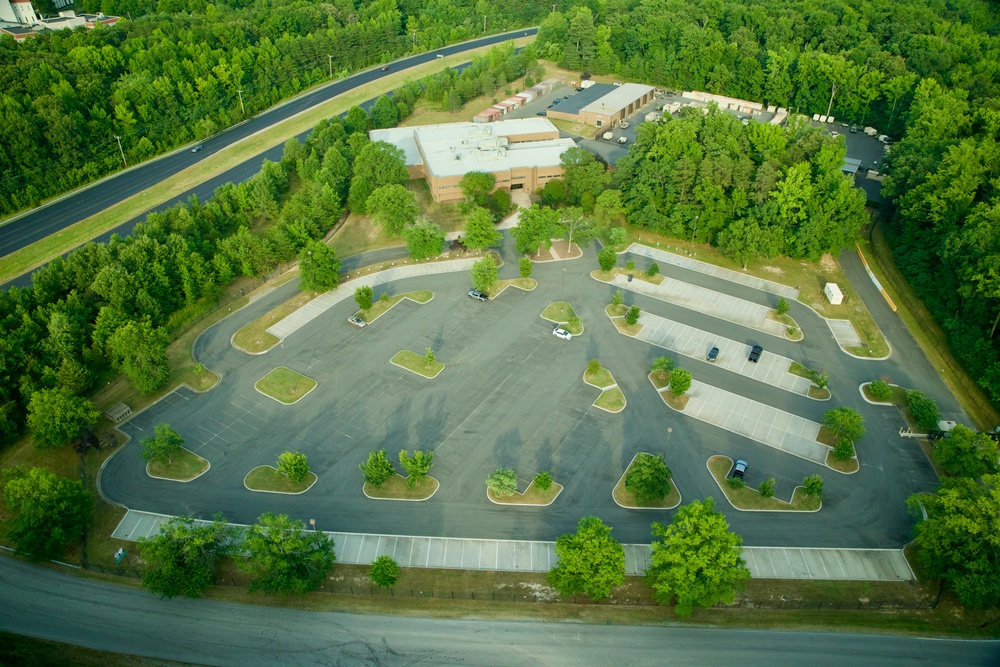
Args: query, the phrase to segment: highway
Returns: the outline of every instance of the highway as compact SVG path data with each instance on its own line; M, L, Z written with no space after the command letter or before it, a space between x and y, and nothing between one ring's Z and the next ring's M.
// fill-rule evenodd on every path
M897 636L723 629L686 626L629 626L472 619L448 620L321 612L186 599L162 600L144 591L88 580L7 558L0 559L0 628L7 631L96 649L204 665L379 665L553 666L570 665L717 665L738 663L752 665L840 665L877 664L881 667L948 664L955 667L994 665L1000 660L1000 642L947 640Z
M109 177L13 219L0 227L0 256L5 256L104 210L203 160L226 147L327 100L407 68L435 60L437 54L450 55L505 41L512 38L536 34L538 28L528 28L445 47L394 61L387 73L376 67L306 93L269 109L246 121L202 142L205 149L197 154L183 148ZM159 210L187 200L192 193L205 201L219 185L228 182L240 182L256 173L262 160L280 158L282 147L278 146L245 162L154 209ZM145 214L102 236L98 240L108 239L113 232L125 235ZM29 273L5 285L30 285Z

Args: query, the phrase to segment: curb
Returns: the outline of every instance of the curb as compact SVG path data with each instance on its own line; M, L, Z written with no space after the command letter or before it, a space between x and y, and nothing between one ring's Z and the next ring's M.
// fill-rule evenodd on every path
M626 509L652 511L668 511L676 508L683 502L683 497L678 487L671 477L670 482L673 489L677 490L679 498L677 503L669 507L649 507L625 505L619 502L614 496L614 490L623 480L629 469L635 461L640 453L644 453L648 454L648 452L637 452L633 457L629 464L623 472L615 486L612 490L612 500L621 508Z
M206 468L200 473L189 479L184 479L184 480L173 478L157 476L149 472L149 468L152 462L147 462L145 469L146 474L151 478L156 479L181 483L185 483L192 482L208 472L211 468L211 462L192 451L183 447L181 448L208 464Z
M370 500L383 501L412 502L424 502L430 500L437 492L440 488L440 481L435 477L428 475L428 479L434 480L437 484L433 492L425 498L417 499L395 498L382 497L372 496L367 493L363 487L368 483L364 481L362 488L363 495Z
M494 500L490 495L490 489L487 487L487 499L495 505L506 507L547 507L553 504L563 491L565 487L564 486L553 481L553 484L560 486L559 490L553 498L547 503L510 503ZM523 496L523 492L516 494Z
M270 468L273 470L277 471L276 467L268 465L262 465L254 468L244 477L243 484L247 490L256 493L267 493L281 495L302 495L312 488L318 480L318 475L311 471L309 472L314 478L313 482L305 489L299 492L288 492L274 491L259 489L253 489L246 485L246 478L255 470L262 468Z
M277 366L255 382L253 386L254 386L255 391L285 406L290 406L295 404L302 400L318 387L318 381L303 374L298 373L285 366ZM278 368L284 368L291 372L296 373L306 379L311 380L315 383L312 388L300 397L291 403L287 403L266 393L257 387L257 384L266 376Z
M708 466L708 462L717 457L728 459L732 465L733 461L730 457L719 455L712 455L706 462L706 468L729 503L733 509L743 512L787 513L788 512L799 514L816 513L821 510L823 505L822 500L820 500L820 507L814 510L776 509L745 509L736 506L729 497L722 485ZM794 499L795 491L800 488L806 488L801 485L797 485L793 490L792 498ZM790 509L792 501L787 501ZM779 499L778 502L786 502Z

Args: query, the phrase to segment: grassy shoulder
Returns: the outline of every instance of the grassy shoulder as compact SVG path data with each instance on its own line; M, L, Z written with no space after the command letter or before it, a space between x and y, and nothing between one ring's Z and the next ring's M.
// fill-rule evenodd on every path
M568 302L560 301L550 303L540 315L542 318L557 324L561 325L574 336L578 336L583 333L584 329L574 308Z
M374 499L402 500L407 501L420 501L430 499L439 488L439 481L431 475L416 481L412 487L408 483L408 479L398 474L395 474L382 484L378 486L365 482L363 486L363 493L368 497Z
M270 465L263 465L253 469L246 476L243 483L250 491L298 495L303 493L313 486L319 477L314 473L310 471L302 482L295 482Z
M428 360L427 357L408 350L402 350L391 358L390 362L395 365L432 380L444 369L444 365L435 360Z
M508 496L499 496L494 493L492 489L487 488L487 495L492 502L499 504L545 506L551 505L563 489L563 486L555 482L551 483L548 489L544 490L539 489L533 480L529 484L525 491Z
M147 465L146 470L149 475L156 478L184 482L190 481L200 476L209 470L210 462L187 449L182 447L180 452L170 462L150 461Z
M255 388L262 393L286 405L294 404L303 398L317 386L317 381L282 366L274 369L254 384Z
M369 323L373 322L403 300L409 300L419 304L424 304L430 301L433 297L433 293L429 290L415 290L375 301L372 305L372 308L367 311L359 310L354 314Z
M278 343L280 339L265 330L284 319L314 299L318 294L310 291L295 296L276 307L261 317L246 325L233 335L232 344L238 349L250 354L261 354L268 351Z
M638 455L635 456L630 463L628 468L624 471L613 490L613 498L618 505L628 508L639 509L673 509L681 504L681 495L672 478L669 482L670 489L667 495L662 498L644 503L639 503L636 499L635 494L625 489L625 480Z
M794 489L791 501L787 502L774 497L768 498L763 497L756 489L746 486L735 489L729 486L726 476L734 463L729 457L717 455L710 457L707 464L708 468L719 487L734 508L745 511L786 511L815 512L822 508L822 499L805 493L804 487L799 486Z

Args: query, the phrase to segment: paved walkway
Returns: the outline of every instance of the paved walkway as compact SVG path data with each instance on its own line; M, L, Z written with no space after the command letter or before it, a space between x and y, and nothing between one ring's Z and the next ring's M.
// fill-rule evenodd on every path
M671 264L686 269L709 275L756 289L788 298L798 300L799 289L779 283L759 278L740 272L724 268L670 252L637 243L633 243L626 251L638 255L650 258L660 262Z
M376 286L398 280L425 275L470 271L474 263L479 257L437 262L392 265L396 262L390 263L391 268L347 281L336 288L321 295L285 318L268 328L267 332L280 339L284 339L338 303L353 296L356 288L363 286Z
M683 414L739 434L771 447L825 466L827 455L831 450L815 440L820 430L820 424L694 379L687 395L689 399Z
M806 397L812 383L808 379L788 373L792 359L764 351L758 363L748 362L748 355L751 348L744 343L719 336L681 323L648 313L641 313L639 321L643 326L636 338L696 359L705 360L708 351L714 346L719 347L719 355L715 364L724 369Z
M668 278L658 285L637 279L629 282L627 276L617 275L612 282L616 286L724 320L784 339L785 325L767 319L767 315L772 309L768 307L725 294L674 279Z
M548 572L557 562L555 542L470 539L327 532L335 541L337 562L368 565L379 555L389 554L403 567L445 568L454 569L539 572ZM911 581L914 577L901 550L853 549L816 549L757 547L744 547L744 557L754 578ZM133 541L157 534L160 526L172 517L130 509L111 535L118 539ZM626 572L630 575L643 575L649 564L650 545L625 544ZM210 523L198 520L198 524Z

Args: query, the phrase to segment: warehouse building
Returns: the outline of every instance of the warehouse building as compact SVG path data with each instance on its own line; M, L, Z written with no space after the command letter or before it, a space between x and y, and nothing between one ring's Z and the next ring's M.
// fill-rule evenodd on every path
M621 85L595 84L561 101L547 111L548 117L610 129L616 126L636 113L643 107L652 102L654 98L654 88L646 85L627 83Z
M562 177L561 155L576 144L572 139L561 139L557 128L547 119L538 117L483 123L467 122L374 130L369 133L371 141L384 141L402 149L410 178L426 178L433 199L439 203L464 199L459 183L465 174L474 171L490 173L496 177L496 189L535 191L550 180Z

